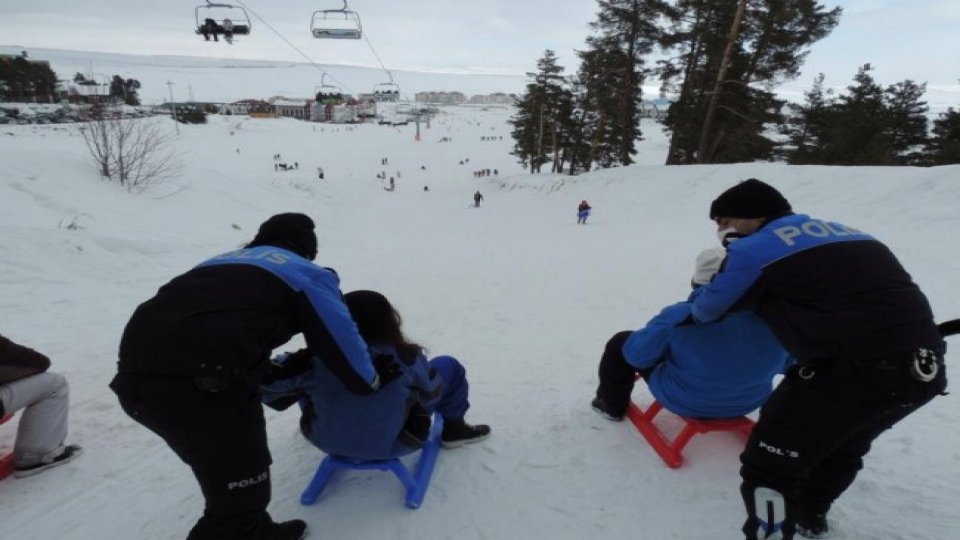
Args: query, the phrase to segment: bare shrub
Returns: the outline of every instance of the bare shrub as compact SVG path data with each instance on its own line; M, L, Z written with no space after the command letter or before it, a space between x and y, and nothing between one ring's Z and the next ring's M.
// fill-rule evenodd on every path
M179 174L180 165L172 143L174 136L163 129L160 123L152 119L124 118L118 114L104 111L96 114L80 128L83 139L101 175L120 184L129 190L144 189L150 185Z

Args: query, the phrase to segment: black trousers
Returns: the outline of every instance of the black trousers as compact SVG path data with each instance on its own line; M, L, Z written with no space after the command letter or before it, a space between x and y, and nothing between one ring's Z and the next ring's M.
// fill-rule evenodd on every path
M608 340L601 357L598 370L599 382L596 396L602 399L606 405L609 413L617 415L623 415L628 407L637 376L638 374L645 379L649 375L649 370L641 370L629 364L622 353L622 347L633 331L622 331L617 333Z
M191 467L205 499L204 514L188 535L189 540L212 539L260 539L262 529L272 523L266 511L271 495L269 467L272 462L267 443L264 417L258 391L237 381L218 393L199 390L191 378L132 374L118 374L110 385L118 396L123 409L129 416L161 437L184 462Z
M877 365L857 365L853 362L837 360L814 367L794 367L761 409L760 418L741 457L742 494L748 514L743 530L748 540L762 540L766 535L758 534L759 518L769 523L768 514L782 523L783 540L793 539L796 521L799 517L827 512L832 504L853 482L873 441L883 432L928 402L945 389L946 379L941 359L939 375L931 382L922 382L911 376L907 367L889 367Z

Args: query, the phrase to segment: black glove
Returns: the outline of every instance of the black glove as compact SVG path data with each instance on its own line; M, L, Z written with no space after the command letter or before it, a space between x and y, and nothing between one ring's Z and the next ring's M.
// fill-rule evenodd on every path
M379 377L380 386L384 387L398 378L404 373L392 356L383 354L376 356L373 360L373 365Z
M269 384L281 379L291 378L302 374L311 369L313 361L313 353L308 349L302 349L296 352L283 354L283 359L279 364L272 361L266 363L260 379L260 384Z

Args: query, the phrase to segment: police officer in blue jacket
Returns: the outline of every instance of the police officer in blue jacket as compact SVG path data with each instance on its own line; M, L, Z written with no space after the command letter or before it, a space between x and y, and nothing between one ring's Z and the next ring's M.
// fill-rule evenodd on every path
M643 377L653 395L666 409L683 416L703 418L726 418L742 416L759 408L773 392L772 379L786 370L792 360L767 325L752 310L744 310L710 324L698 325L679 325L691 315L692 302L718 271L725 257L725 249L717 247L698 254L692 285L694 289L687 300L666 307L640 330L620 332L612 337L605 348L599 367L600 382L592 406L599 413L610 420L622 420L628 406L637 373Z
M755 308L798 362L761 410L760 419L741 457L742 492L748 515L743 530L748 540L768 538L793 539L795 532L807 538L824 538L829 533L826 512L854 479L874 438L944 391L946 384L943 356L946 346L936 327L929 302L889 249L875 238L849 226L793 213L790 204L774 187L751 178L723 192L711 205L710 216L721 235L731 234L743 237L729 245L726 266L692 303L692 322L708 323L742 309Z
M187 536L191 540L211 539L284 540L304 538L306 526L300 519L275 524L266 511L270 498L270 457L258 385L270 369L270 353L298 333L303 335L309 348L351 392L368 395L379 389L379 375L342 298L336 273L311 263L318 253L313 221L304 214L290 213L273 216L263 223L253 241L244 248L211 258L161 287L155 296L138 307L127 324L120 343L118 373L111 384L125 412L164 440L193 471L205 498L205 512Z

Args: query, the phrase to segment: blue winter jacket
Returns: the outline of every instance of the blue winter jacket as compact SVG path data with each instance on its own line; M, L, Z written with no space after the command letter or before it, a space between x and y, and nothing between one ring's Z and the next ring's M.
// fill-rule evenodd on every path
M270 383L261 387L264 402L268 405L285 396L298 395L301 409L301 431L317 447L328 454L360 459L382 459L401 456L412 452L422 446L429 430L430 418L425 409L440 399L443 381L421 353L409 364L399 359L395 348L374 344L370 348L370 356L375 357L386 354L392 357L404 374L383 386L375 394L359 395L352 392L318 358L313 358L310 369L299 375Z
M640 369L654 369L646 380L651 392L664 407L678 415L706 418L724 418L744 415L760 407L772 392L772 378L783 371L793 361L768 326L753 311L741 311L709 324L676 326L690 317L693 304L688 301L668 306L656 316L643 328L633 333L621 349L630 364ZM702 288L690 295L692 300Z

